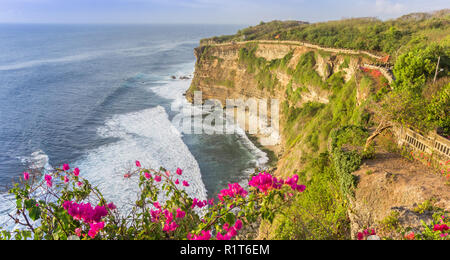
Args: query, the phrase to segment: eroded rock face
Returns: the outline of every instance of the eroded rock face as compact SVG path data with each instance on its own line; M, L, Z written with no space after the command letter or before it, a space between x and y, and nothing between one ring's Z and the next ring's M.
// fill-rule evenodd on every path
M195 72L191 87L185 97L192 102L194 91L201 91L203 100L212 99L218 100L225 106L227 99L241 99L245 101L251 98L262 99L277 99L280 105L287 100L286 91L289 85L293 91L301 90L300 98L294 103L290 100L291 106L301 107L308 102L314 102L328 104L333 91L325 89L320 86L309 85L305 86L294 82L292 76L284 69L271 69L270 72L277 85L272 89L265 89L261 87L255 72L250 72L245 64L239 60L240 49L257 46L255 53L256 58L262 58L269 63L275 59L284 59L288 54L291 56L286 65L288 69L295 70L301 58L305 53L314 52L315 58L315 69L325 82L333 73L343 73L345 80L349 81L354 75L362 62L367 61L363 58L350 56L340 50L335 53L329 53L314 46L308 46L299 44L281 43L263 43L253 43L249 46L243 43L232 43L207 46L201 46L195 49L195 55L197 59ZM284 142L283 137L277 146L266 146L280 156L283 152ZM363 91L359 91L358 102L363 102L366 97ZM281 133L284 125L280 125ZM345 60L346 65L342 66Z
M426 208L420 207L425 203L444 210L450 210L450 190L445 183L445 178L435 173L425 166L419 163L413 163L403 158L399 155L390 153L378 154L375 159L366 161L360 169L353 174L358 177L359 181L354 197L351 201L351 206L349 213L353 237L366 228L375 228L378 234L384 237L389 237L401 239L400 234L390 229L394 228L386 226L409 227L416 232L422 229L422 220L426 223L431 223L432 219L433 211Z

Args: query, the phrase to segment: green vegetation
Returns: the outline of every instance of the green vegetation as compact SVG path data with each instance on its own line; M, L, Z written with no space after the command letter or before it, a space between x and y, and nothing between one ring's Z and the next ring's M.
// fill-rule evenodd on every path
M271 62L266 61L264 58L258 58L254 55L258 47L255 45L248 45L248 47L240 49L239 54L239 61L247 66L248 73L255 73L255 78L257 81L260 89L265 89L273 92L278 84L278 79L271 72L272 69L281 65L285 66L288 61L289 54L288 53L287 58L280 61L276 60Z
M302 155L300 159L293 157L286 160L301 161L302 168L286 167L300 175L300 180L308 186L308 191L301 197L297 198L295 202L283 216L279 216L274 223L276 227L272 235L276 239L346 239L349 235L349 225L347 216L348 202L347 198L353 194L353 189L356 181L351 173L359 167L363 157L361 153L363 145L368 134L365 128L368 122L364 108L356 106L356 82L355 78L345 83L342 73L337 73L319 85L326 84L333 93L329 104L323 104L312 102L305 103L300 108L290 99L282 104L282 112L284 120L283 135L286 141L286 149L299 150ZM300 59L300 64L307 64L312 61L313 54L307 53ZM330 139L332 142L330 151L327 146ZM288 86L288 92L292 96L294 95Z
M309 24L307 23L295 21L275 21L264 23L241 30L237 34L233 35L212 38L203 40L203 44L209 41L220 43L232 41L257 40L275 40L273 39L302 41L329 47L374 51L388 53L396 56L398 53L411 46L416 46L420 43L424 43L441 40L450 35L449 22L450 24L450 12L447 10L443 10L432 14L417 14L407 15L394 20L382 21L375 18L359 18Z
M292 21L263 23L240 31L235 35L205 39L202 44L238 41L267 40L294 40L308 42L328 47L344 48L391 54L396 66L391 67L395 81L391 84L377 70L356 70L352 78L348 79L344 71L357 61L361 65L365 62L382 62L355 55L339 54L335 57L326 51L316 50L307 52L298 57L298 64L292 64L294 52L290 51L285 57L269 61L261 57L257 57L258 43L254 42L247 43L239 49L239 64L254 76L259 88L274 93L276 89L284 99L281 105L284 156L277 166L281 178L293 173L298 175L300 179L308 188L304 195L296 198L294 203L274 219L269 235L270 239L349 239L350 229L348 216L349 202L354 193L357 180L352 173L358 169L364 159L374 158L375 152L374 145L364 150L370 127L382 120L395 121L423 131L437 129L442 134L450 136L450 58L450 16L448 10L431 14L415 14L384 22L373 18L352 19L322 23L309 24ZM328 95L329 103L303 102L301 97L314 90ZM394 212L381 223L386 229L396 230L399 224L398 212ZM276 76L281 72L290 77L290 81L283 87ZM322 59L333 61L335 66L317 66ZM316 71L323 68L323 77ZM438 59L439 69L434 81ZM367 176L374 171L366 171ZM390 151L397 147L393 144ZM426 204L419 208L427 208Z
M383 228L385 232L394 231L398 229L400 225L399 217L400 213L397 211L391 211L390 215L388 216L384 219L381 222L382 230Z

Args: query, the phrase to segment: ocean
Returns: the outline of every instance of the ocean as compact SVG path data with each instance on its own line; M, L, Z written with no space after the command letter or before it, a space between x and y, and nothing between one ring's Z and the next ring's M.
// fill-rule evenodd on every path
M0 186L6 187L29 169L48 171L65 163L80 168L81 175L100 188L107 200L115 202L120 207L126 207L136 199L137 178L124 179L123 175L133 167L135 160L139 160L145 167L158 168L162 166L173 172L179 167L184 170L184 176L192 185L186 189L191 196L204 199L214 196L230 182L244 182L253 168L263 167L268 160L267 155L250 142L245 133L230 135L194 135L182 133L170 120L179 113L177 109L188 104L183 95L190 85L190 80L171 79L172 74L178 77L193 74L195 62L193 50L202 38L235 33L241 26L211 25L0 25ZM0 191L0 225L6 221L6 216L15 206L3 187Z

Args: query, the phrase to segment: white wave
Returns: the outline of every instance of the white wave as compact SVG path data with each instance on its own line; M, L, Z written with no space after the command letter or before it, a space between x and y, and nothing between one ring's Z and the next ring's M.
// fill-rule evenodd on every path
M8 230L22 229L24 227L15 223L7 214L15 215L16 209L15 197L12 194L2 193L0 195L0 227L4 228ZM43 151L39 149L31 154L30 156L19 157L18 159L25 165L25 167L33 172L38 172L42 173L42 177L53 170L53 168L50 164L48 155ZM46 191L43 189L39 188L31 195L34 197L39 199L39 197L44 195ZM21 222L24 222L22 217L20 217Z
M18 158L28 169L35 170L43 170L44 172L48 172L52 170L53 168L49 163L49 158L47 154L43 151L39 149L31 154L30 156L26 157L18 157Z
M105 138L110 137L121 139L114 143L102 146L87 153L86 157L75 163L81 169L81 174L101 190L107 199L114 202L122 209L129 209L131 204L136 200L138 189L137 176L127 180L122 175L135 168L134 161L139 160L145 167L157 169L162 166L174 173L178 167L185 171L180 180L186 180L190 183L190 187L185 188L189 195L203 200L207 198L206 189L202 181L198 163L182 140L180 134L172 125L163 107L154 108L123 115L117 115L108 120L104 126L98 130L99 135Z
M183 116L207 115L208 111L203 110L199 107L195 107L190 103L186 99L183 95L186 92L190 85L192 80L176 80L172 81L160 81L160 85L149 88L149 90L166 99L172 99L171 107L172 111L176 111L182 113L188 112ZM226 122L231 125L231 127L235 129L235 133L239 136L241 141L244 145L256 157L253 161L255 168L265 169L269 160L267 154L256 146L248 137L245 131L236 124L229 120ZM194 66L194 63L187 63L178 71L176 75L190 75L191 71ZM255 172L253 168L244 170L246 174ZM179 131L182 132L181 126L177 126Z

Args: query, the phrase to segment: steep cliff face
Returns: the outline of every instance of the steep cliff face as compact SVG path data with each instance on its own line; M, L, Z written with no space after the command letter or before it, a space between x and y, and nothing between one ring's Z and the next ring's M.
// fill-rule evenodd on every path
M273 171L276 176L285 177L297 174L301 182L307 185L308 191L297 199L284 216L277 217L273 223L260 225L259 239L348 239L364 228L383 226L381 222L395 209L408 209L438 197L439 205L448 210L448 194L437 191L446 187L440 176L431 178L428 174L416 175L398 170L412 165L394 156L383 157L386 152L379 148L374 148L375 159L365 156L359 148L363 146L374 123L374 111L367 105L387 89L392 79L388 72L369 65L374 62L374 56L366 52L325 48L307 44L287 42L258 41L209 45L201 46L195 49L197 59L195 72L191 87L186 94L188 100L193 101L194 92L201 91L203 100L218 99L224 107L227 99L275 99L279 101L280 125L276 129L281 137L276 143L265 146L276 154L278 159ZM426 218L414 217L405 210L401 211L405 225L417 227L421 225L420 220L430 221ZM266 114L259 115L251 110L245 112L247 117L271 117L270 108ZM346 146L341 143L339 149L333 148L339 138L351 144ZM390 180L391 173L402 178L399 182ZM243 129L250 130L247 122L238 122ZM260 141L266 138L265 133L260 132L256 135ZM430 183L425 192L420 183ZM440 181L442 185L437 188L433 184ZM392 171L387 174L384 168ZM359 183L353 179L359 177ZM391 198L390 192L396 195Z
M267 42L255 43L235 43L201 46L195 49L195 55L197 59L195 72L191 87L186 94L188 100L192 102L195 91L201 91L203 100L214 99L218 100L225 106L227 99L240 99L247 100L251 98L262 99L278 99L280 106L279 110L283 112L283 104L288 105L291 109L300 108L306 103L315 103L328 104L333 93L331 83L326 83L335 75L339 75L346 82L350 81L362 64L370 61L370 57L353 56L330 48L333 52L327 52L308 45L307 46L290 43L271 43ZM280 126L281 138L277 145L266 146L281 156L285 150L287 138L285 128L285 113L283 113ZM363 90L358 90L359 104L367 97ZM312 78L302 78L306 73L314 74ZM248 129L248 125L241 125L241 127ZM313 62L303 67L305 62Z

